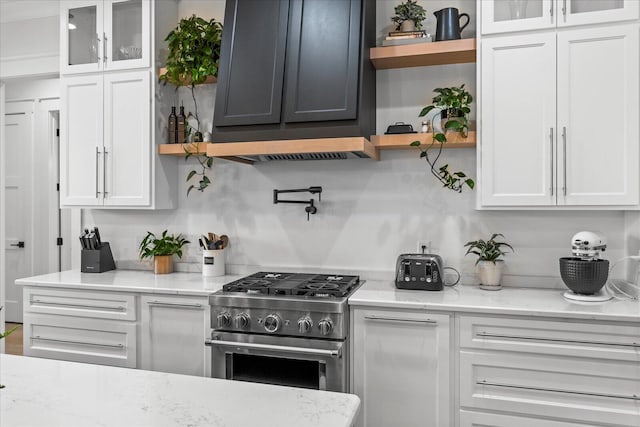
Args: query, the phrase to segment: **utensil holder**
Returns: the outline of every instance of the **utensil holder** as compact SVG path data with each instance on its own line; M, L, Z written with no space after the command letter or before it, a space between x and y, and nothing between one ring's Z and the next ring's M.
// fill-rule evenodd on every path
M219 249L217 250L203 250L202 261L202 272L203 276L212 277L221 276L225 275L225 249Z
M108 242L103 242L99 249L82 249L81 256L81 272L86 273L100 273L116 269L116 268L112 253Z

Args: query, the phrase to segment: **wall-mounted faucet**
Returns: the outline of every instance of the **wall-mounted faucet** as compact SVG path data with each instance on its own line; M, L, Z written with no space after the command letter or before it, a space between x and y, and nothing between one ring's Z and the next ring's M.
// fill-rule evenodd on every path
M290 193L307 192L313 194L318 194L318 201L322 201L321 200L322 187L318 186L314 186L304 189L291 189L281 190L273 189L273 204L283 203L304 204L309 205L305 207L305 211L307 214L307 218L309 221L310 214L317 214L317 208L314 204L314 199L304 200L281 200L278 198L279 194L284 193Z

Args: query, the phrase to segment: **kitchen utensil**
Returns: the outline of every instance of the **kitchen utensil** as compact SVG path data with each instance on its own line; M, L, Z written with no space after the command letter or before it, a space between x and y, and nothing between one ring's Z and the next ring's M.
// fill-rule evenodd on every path
M461 39L461 31L470 23L470 16L466 13L459 14L458 8L448 7L450 8L444 8L438 11L434 12L434 14L437 20L435 40L437 41L454 40ZM464 17L468 18L465 24L461 26L459 20Z
M600 254L606 250L606 239L598 233L583 230L572 237L572 249L573 257L563 257L559 259L560 274L565 285L571 290L564 293L564 298L583 301L604 301L611 299L610 295L600 292L608 280L609 264L608 260L600 259Z
M221 235L220 238L223 242L222 248L224 249L225 248L229 245L229 239L227 235Z
M439 255L431 254L402 254L397 258L396 269L396 277L395 284L397 289L425 290L434 291L443 290L443 264L442 259Z

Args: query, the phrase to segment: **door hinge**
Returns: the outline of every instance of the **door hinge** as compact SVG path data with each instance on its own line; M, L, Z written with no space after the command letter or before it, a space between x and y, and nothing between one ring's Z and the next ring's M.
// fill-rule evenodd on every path
M57 236L56 241L57 246L62 246L63 244L63 239L62 237L58 237Z
M60 135L60 129L56 129L56 136L59 137Z

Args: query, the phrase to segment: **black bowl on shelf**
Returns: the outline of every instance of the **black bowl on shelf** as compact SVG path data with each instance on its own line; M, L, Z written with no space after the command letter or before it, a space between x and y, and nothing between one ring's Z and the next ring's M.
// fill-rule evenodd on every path
M609 265L609 261L601 259L595 260L585 260L574 257L564 257L559 259L561 277L565 285L572 291L577 294L590 295L597 293L605 284L608 277Z

